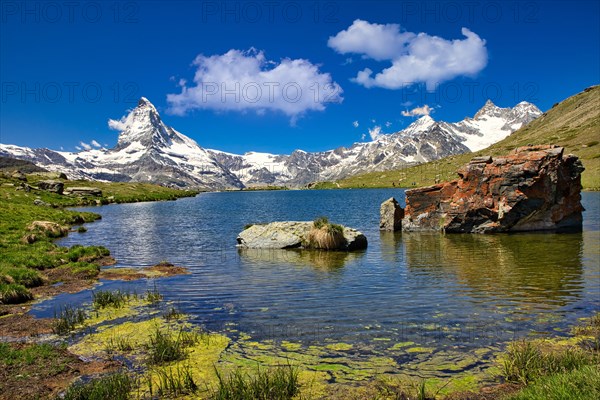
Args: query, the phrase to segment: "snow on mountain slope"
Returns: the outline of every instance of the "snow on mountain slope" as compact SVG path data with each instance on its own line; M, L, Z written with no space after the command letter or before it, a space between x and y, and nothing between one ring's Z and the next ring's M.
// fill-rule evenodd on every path
M71 177L112 181L124 181L151 182L174 187L195 187L209 189L240 188L244 186L239 179L215 160L212 155L191 139L164 124L154 106L146 98L141 98L137 107L117 123L121 130L116 147L109 150L103 149L83 151L78 153L56 152L45 149L30 149L7 145L0 145L0 154L27 159L50 170L61 170Z
M477 151L485 148L505 138L513 132L543 114L537 107L530 103L524 102L519 103L513 108L502 108L495 106L489 99L481 110L477 112L473 118L467 118L457 123L449 124L450 130L456 134L471 151Z
M332 150L312 153L297 150L288 155L252 152L240 155L202 148L195 141L163 123L156 109L148 99L142 97L135 108L119 121L110 120L109 124L120 129L117 145L112 149L97 149L72 153L0 144L0 155L24 159L33 162L46 169L65 172L69 177L113 181L132 181L151 182L169 186L213 189L241 188L245 186L276 185L301 186L313 181L338 179L359 173L387 170L429 161L455 154L479 150L503 139L515 130L542 114L533 104L522 102L511 108L499 108L489 101L472 117L456 123L437 122L429 116L423 116L401 131L390 134L380 134L374 140Z

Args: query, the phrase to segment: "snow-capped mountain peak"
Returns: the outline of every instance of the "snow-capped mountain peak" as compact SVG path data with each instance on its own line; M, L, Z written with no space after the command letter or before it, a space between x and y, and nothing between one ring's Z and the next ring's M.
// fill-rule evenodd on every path
M404 134L412 134L421 133L426 131L430 129L436 122L432 117L428 115L424 115L412 123L406 128L401 132Z
M490 100L488 99L482 108L474 115L473 119L477 120L480 119L484 119L488 117L497 117L501 116L502 112L505 110L511 110L509 109L504 109L497 106Z
M482 149L504 138L520 127L542 114L532 103L522 102L513 108L501 108L488 101L475 116L456 123L438 122L428 115L422 116L403 130L395 133L378 135L370 142L355 143L348 147L339 147L333 150L311 153L300 150L282 155L250 151L243 155L204 149L193 140L165 124L153 104L146 98L142 97L135 108L119 120L110 120L108 125L120 131L117 145L111 149L88 150L75 153L53 151L46 149L32 149L9 145L0 144L0 155L29 160L47 169L64 172L71 178L82 178L95 180L151 182L171 186L212 189L239 188L246 186L277 185L300 186L319 180L334 180L360 173L396 169L412 164L426 162L455 154Z

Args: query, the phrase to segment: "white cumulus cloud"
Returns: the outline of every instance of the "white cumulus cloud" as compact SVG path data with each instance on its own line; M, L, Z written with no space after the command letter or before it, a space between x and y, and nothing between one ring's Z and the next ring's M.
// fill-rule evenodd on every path
M109 119L108 122L108 127L113 130L120 131L122 131L126 129L126 118L125 116L119 120Z
M356 119L356 121L352 121L354 122L352 123L354 127L354 128L358 128L359 127L359 123Z
M91 145L86 143L82 141L79 142L79 147L85 150L91 150L92 148L92 146Z
M92 140L90 143L93 147L98 148L102 147L102 145L98 142L96 140Z
M400 25L396 24L382 24L370 23L364 20L356 19L350 27L329 38L327 45L342 54L351 53L358 53L378 61L389 60L394 58L405 51L406 44L416 35L410 32L401 32Z
M424 106L420 107L416 107L410 110L406 110L401 112L402 115L406 117L419 116L430 115L430 113L434 110L429 105L425 104Z
M473 76L479 72L487 65L488 57L485 40L480 38L477 34L463 27L461 33L466 38L449 40L423 33L402 32L399 24L376 24L357 19L350 27L329 38L328 45L341 54L356 53L378 61L390 61L392 65L373 75L373 71L368 68L358 72L354 81L366 87L379 87L391 89L398 89L417 83L425 83L428 89L434 89L437 84L461 76Z
M181 115L192 109L207 109L219 111L254 111L261 115L268 111L282 112L294 121L307 111L323 111L328 103L342 103L342 88L334 81L329 73L320 72L319 67L305 59L293 59L285 58L278 62L267 60L263 51L252 49L247 51L229 50L226 54L209 56L198 55L192 64L197 68L191 85L183 84L181 93L167 95L170 113Z

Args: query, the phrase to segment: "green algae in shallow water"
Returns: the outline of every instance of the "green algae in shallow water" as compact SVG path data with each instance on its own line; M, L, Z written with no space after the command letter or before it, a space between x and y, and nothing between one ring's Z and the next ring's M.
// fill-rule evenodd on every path
M287 341L282 341L281 344L281 346L285 349L289 351L296 351L301 349L302 348L302 344L300 343L291 342Z
M411 353L431 353L435 350L434 348L426 347L413 347L406 349L406 352Z
M138 322L127 322L113 326L103 327L97 332L86 336L79 342L73 345L68 349L73 353L88 357L103 357L109 348L113 352L127 353L132 359L142 363L146 358L146 346L149 342L149 333L156 329L164 330L169 333L176 335L179 329L183 327L189 327L189 324L170 324L160 318L155 318ZM193 345L186 347L186 355L183 360L172 362L153 368L147 372L146 381L151 380L153 387L158 387L161 376L170 371L185 370L188 366L193 380L204 385L211 385L216 384L217 379L214 367L218 362L222 352L228 347L230 340L225 336L211 333L199 335L199 340ZM123 351L113 345L117 340L121 340L128 344L128 351ZM144 386L139 390L145 390Z
M143 297L129 299L124 306L118 308L112 307L107 307L91 311L85 322L87 326L94 326L105 322L122 318L128 318L138 316L143 308L149 304ZM158 310L146 310L149 315L158 313Z
M100 327L97 332L87 335L80 341L69 348L70 352L88 357L96 356L101 357L107 348L109 348L112 342L119 338L123 338L127 339L134 349L140 350L141 347L148 342L149 333L155 327L166 328L166 322L160 318L155 318L138 322L126 322L113 326Z
M398 342L391 347L387 349L393 351L404 350L404 347L406 347L414 345L415 343L411 341L406 341L408 342Z
M325 348L330 350L337 351L347 351L352 349L353 347L353 345L352 344L344 343L332 343L334 344L329 344L325 346Z

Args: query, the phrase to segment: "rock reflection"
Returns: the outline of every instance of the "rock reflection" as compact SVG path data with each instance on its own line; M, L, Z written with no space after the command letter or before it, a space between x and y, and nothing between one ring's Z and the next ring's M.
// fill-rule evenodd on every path
M582 233L572 234L529 234L499 235L453 235L406 233L402 237L402 242L405 247L407 268L429 275L433 278L448 278L448 274L452 274L459 282L469 288L468 294L476 298L489 299L490 295L520 303L542 303L562 306L580 297L584 286L582 259L583 237Z
M402 232L396 232L380 231L381 255L383 259L388 262L395 263L402 262L405 256L404 251L402 244Z
M326 251L314 250L299 250L259 249L239 249L238 252L242 261L248 261L255 264L273 264L275 265L288 264L299 266L310 266L319 270L334 271L343 268L346 263L360 259L364 253L360 252Z

